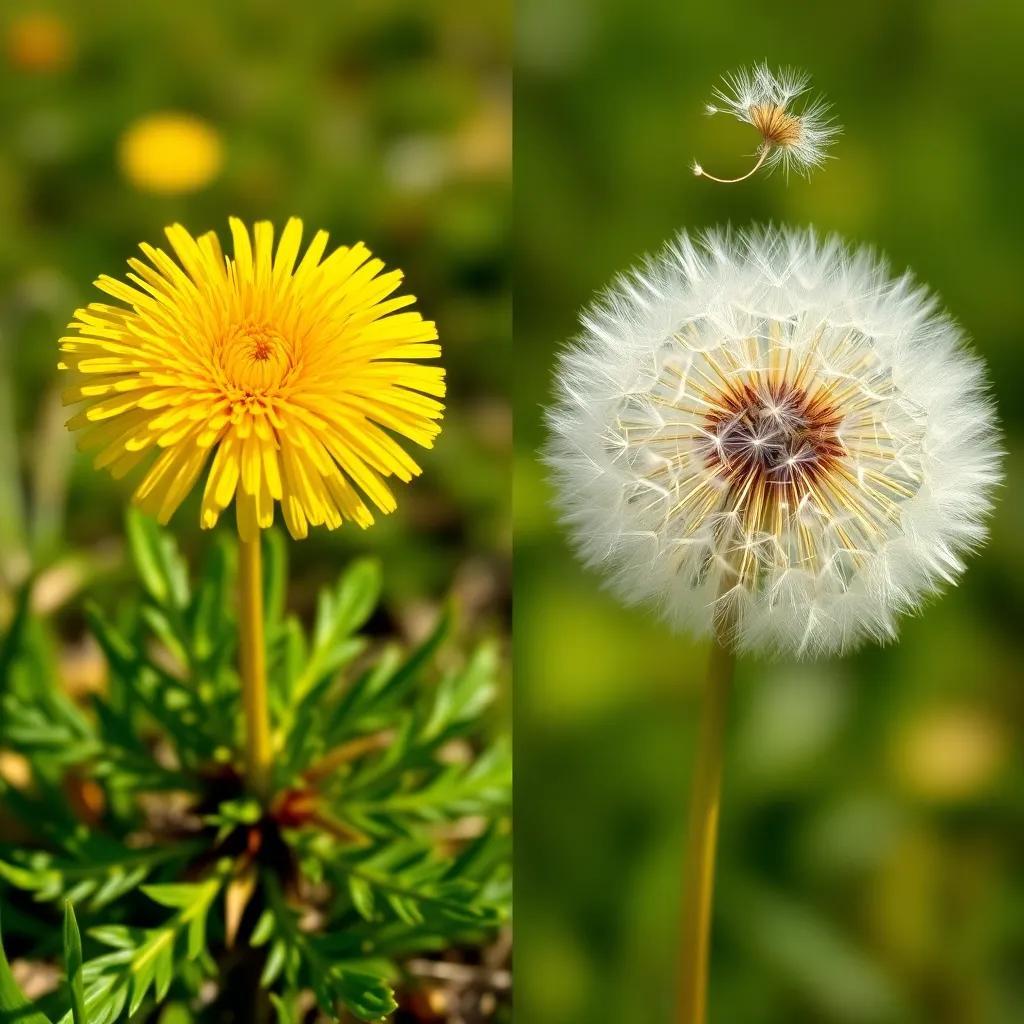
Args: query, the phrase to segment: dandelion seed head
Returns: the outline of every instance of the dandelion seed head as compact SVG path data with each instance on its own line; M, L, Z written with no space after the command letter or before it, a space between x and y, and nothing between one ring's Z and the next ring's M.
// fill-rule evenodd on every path
M583 317L584 331L559 359L548 456L559 505L577 551L627 603L654 603L672 624L701 634L728 627L727 642L740 650L819 654L841 652L869 639L894 638L899 618L963 572L965 555L981 542L1000 470L999 442L981 365L965 348L961 331L910 276L893 279L877 255L807 231L766 228L746 233L712 232L695 241L684 234L665 251L616 283Z
M277 504L293 537L304 537L312 524L334 528L349 520L365 527L397 505L387 478L408 482L420 469L399 441L431 447L443 412L444 370L421 362L439 356L436 327L408 308L415 300L396 293L403 275L385 269L362 244L340 247L326 256L328 234L318 231L301 257L302 222L293 218L286 224L275 249L271 223L258 221L253 230L232 218L233 255L226 257L213 231L194 239L180 224L166 229L173 255L144 243L144 260L130 259L129 283L103 275L96 284L121 304L93 303L77 311L61 344L61 368L75 377L64 393L65 403L81 406L67 426L80 432L79 448L96 452L95 465L121 477L141 464L149 465L133 496L137 504L165 524L206 470L200 514L202 527L212 527L233 501L240 534L247 541L272 524Z

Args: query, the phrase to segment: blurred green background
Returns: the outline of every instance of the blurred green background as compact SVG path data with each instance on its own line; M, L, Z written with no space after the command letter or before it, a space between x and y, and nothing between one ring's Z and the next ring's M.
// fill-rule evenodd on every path
M1020 199L1024 91L1021 87L1024 5L988 0L865 0L860 4L638 3L632 0L520 0L517 16L515 159L516 389L515 586L518 1012L527 1024L658 1024L672 1019L684 821L704 646L667 633L644 614L619 608L574 561L551 512L538 450L554 352L576 330L577 311L616 273L680 229L771 220L814 225L884 249L898 271L909 265L938 291L988 361L1010 455L990 541L958 586L904 625L899 645L814 664L742 662L735 696L726 774L713 950L711 1019L719 1024L1016 1024L1024 1019L1024 687L1024 548L1021 438L1024 433L1024 206ZM726 188L690 176L691 158L723 177L747 170L756 142L752 128L702 114L720 74L760 59L807 68L846 128L831 162L810 180L769 177Z
M400 266L424 316L438 322L449 384L448 412L437 448L420 456L424 475L399 493L399 511L370 529L315 530L304 543L291 545L294 608L308 610L317 588L359 551L374 551L383 559L390 618L376 627L415 633L435 605L454 589L473 630L505 631L509 614L511 420L510 415L511 5L471 0L321 0L296 6L268 0L233 5L190 0L143 3L92 1L6 5L0 20L0 113L5 133L0 155L0 567L0 622L6 595L31 568L44 573L38 605L67 608L66 633L75 636L75 595L84 587L97 596L123 581L122 511L138 476L116 483L74 453L59 400L56 342L77 306L102 297L90 284L102 272L122 277L141 240L164 245L163 227L178 220L195 234L214 228L226 237L228 216L273 220L279 231L290 214L304 219L307 240L318 227L329 230L334 245L362 240L390 266ZM198 530L198 488L171 523L191 553L210 544ZM152 117L175 111L199 120L197 141L182 133L163 141ZM172 187L154 191L154 173L125 156L125 133L153 133L136 145ZM173 189L174 179L192 178L189 191Z

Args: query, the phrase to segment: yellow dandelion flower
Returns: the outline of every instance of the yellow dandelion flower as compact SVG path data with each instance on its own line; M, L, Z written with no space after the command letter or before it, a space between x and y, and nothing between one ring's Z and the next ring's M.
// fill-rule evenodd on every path
M234 498L240 536L250 541L273 522L276 501L293 538L304 538L310 524L336 528L348 519L365 528L375 520L371 507L388 514L397 505L385 479L411 480L420 469L395 438L431 447L443 412L444 369L418 362L440 356L435 325L408 308L414 297L394 294L403 279L400 271L385 272L362 243L340 247L325 258L328 234L319 230L299 260L302 222L289 219L275 250L273 225L263 220L252 231L232 217L233 256L225 258L215 231L194 238L179 224L165 230L175 255L142 243L145 260L130 259L129 283L104 275L94 283L125 306L94 303L77 311L61 344L61 368L76 373L76 383L64 392L65 403L83 403L68 428L82 430L80 448L97 452L95 464L119 478L145 460L152 460L133 497L139 506L165 524L210 463L201 505L201 526L211 528Z
M149 115L132 123L123 134L118 145L118 163L125 178L139 190L165 194L177 194L193 192L209 184L220 172L223 162L223 152L220 138L216 130L206 121L187 113L164 112Z

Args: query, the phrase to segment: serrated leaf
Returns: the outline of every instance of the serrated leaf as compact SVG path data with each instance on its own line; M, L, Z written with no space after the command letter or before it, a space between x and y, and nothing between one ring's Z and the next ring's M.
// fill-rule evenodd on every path
M101 941L116 947L116 951L94 959L85 966L86 1006L91 1016L90 1024L111 1024L127 1006L128 1014L133 1015L153 991L158 999L165 995L172 979L186 971L190 961L196 961L202 970L208 971L212 964L205 947L205 926L208 912L225 879L226 869L219 864L217 872L203 882L144 886L140 889L156 902L177 909L177 913L165 924L151 929L132 929L121 927L110 927L93 930L92 934ZM180 959L178 938L184 931L186 939L185 957ZM73 1024L68 1017L60 1024Z
M508 801L506 763L493 746L480 755L480 713L493 694L497 654L492 646L477 652L462 668L440 674L432 663L451 626L446 612L428 638L404 658L396 645L374 653L353 683L339 669L366 648L358 632L378 600L379 572L371 563L357 563L321 599L309 654L299 619L283 619L285 576L273 564L268 537L264 578L271 708L277 725L278 773L299 792L316 790L323 819L282 833L304 882L352 896L327 902L322 927L307 932L299 910L269 896L249 941L265 951L264 984L275 986L283 1021L291 1011L281 990L314 989L324 1011L376 1021L394 1008L390 961L364 959L475 941L504 918L508 897L506 843L469 844L462 860L443 857L431 822L492 814ZM136 559L147 563L147 599L110 624L96 617L113 678L109 694L94 697L95 714L80 715L89 730L82 740L41 702L30 700L16 718L0 706L0 718L48 753L40 763L35 815L45 806L61 758L88 762L104 785L118 836L135 827L139 791L172 788L189 791L210 827L196 841L209 850L217 827L232 833L243 819L264 813L233 799L203 804L196 798L195 775L225 762L218 749L230 745L238 712L229 547L215 547L190 603L183 563L155 526L135 524ZM71 894L85 906L117 901L138 889L169 910L170 919L155 928L106 927L91 933L110 948L80 969L89 1024L125 1024L128 1014L157 1016L174 983L193 995L218 968L206 944L207 919L231 872L220 865L216 883L184 883L183 866L208 862L197 850L181 854L189 839L172 839L158 848L177 851L154 870L117 852L76 847L57 798L48 820L61 857L28 861L4 852L15 875L36 898L62 899ZM50 686L43 649L30 652L25 642L17 655L18 698ZM230 937L246 901L229 885L225 920ZM465 763L437 754L446 739L464 733L471 743L443 750L464 753ZM116 908L109 920L132 922L139 906L135 898ZM161 748L172 747L176 768L162 768L154 756L156 730ZM188 675L166 667L165 650L177 651ZM343 837L354 830L361 832L358 844ZM83 1024L69 1015L60 1024Z
M377 1021L394 1011L398 1007L393 991L385 978L354 968L335 967L332 991L351 1013L365 1021Z
M349 892L357 912L367 921L372 921L374 917L375 904L372 886L363 878L356 875L350 875L348 879Z
M98 993L95 1001L88 999L87 1007L92 1016L91 1024L111 1024L120 1019L128 1001L128 990L124 987L111 989L107 992ZM59 1024L68 1024L67 1020L62 1020Z
M146 589L159 605L183 610L188 602L188 574L183 560L171 535L161 529L152 519L135 509L130 509L126 518L126 531L134 563Z
M398 918L408 925L415 926L423 923L424 917L417 902L411 898L392 892L387 895L388 901Z
M452 622L450 611L446 609L427 638L389 672L374 671L364 674L347 692L340 702L335 715L335 742L346 736L363 731L371 731L374 726L385 723L386 714L392 713L418 682L421 673L448 635Z
M328 590L321 591L314 633L314 643L318 646L329 644L333 638L349 635L365 623L379 600L382 582L381 570L378 561L371 559L360 559L351 565L343 575L334 591Z
M437 688L429 717L422 727L419 739L430 742L443 739L453 728L476 719L493 699L496 692L495 676L497 669L497 652L492 644L480 646L463 670L446 675Z
M306 667L295 684L295 697L300 698L320 681L358 653L364 646L363 642L350 640L351 634L363 624L372 612L379 598L381 587L381 572L378 562L368 559L362 559L354 563L344 574L335 589L324 589L319 593L312 648Z

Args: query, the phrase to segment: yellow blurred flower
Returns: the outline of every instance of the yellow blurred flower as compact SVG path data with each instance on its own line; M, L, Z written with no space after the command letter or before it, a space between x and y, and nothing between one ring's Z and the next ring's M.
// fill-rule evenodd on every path
M26 789L32 781L32 770L30 762L20 753L10 750L0 749L0 780L6 783L15 789Z
M970 706L951 706L931 709L912 720L898 736L894 752L896 774L904 786L914 794L931 800L952 801L973 797L991 785L1004 765L1007 751L1007 738L1001 724L987 712Z
M506 175L512 167L512 119L511 104L505 96L501 95L488 100L476 113L461 126L455 141L456 162L461 171L471 176L486 177L498 177Z
M65 403L84 403L67 426L83 431L80 448L99 451L94 463L120 478L149 455L157 454L134 494L136 503L166 524L212 458L201 505L201 526L211 528L234 498L241 538L251 540L272 523L277 501L291 535L304 538L310 524L336 528L349 519L366 528L374 520L369 505L387 514L396 504L385 477L408 481L420 470L395 437L431 448L443 411L444 369L418 362L440 356L435 325L405 307L416 301L410 296L391 297L402 281L401 271L382 273L383 265L361 244L336 249L324 259L328 235L318 231L299 261L302 221L289 219L275 250L272 224L258 221L252 233L238 219L230 219L234 255L225 259L216 232L195 239L179 224L165 230L178 262L164 251L145 244L140 247L149 261L129 259L131 284L103 275L96 286L130 307L94 303L76 312L69 336L61 339L62 369L76 371L78 379L64 394Z
M209 184L220 172L223 162L223 150L219 134L208 122L187 113L164 112L148 115L130 125L120 139L118 150L119 165L125 178L139 190L168 194L185 193L195 191Z
M63 19L54 13L37 11L23 14L13 19L8 28L6 44L8 57L12 65L22 70L33 72L48 72L61 70L70 64L74 53L74 41L69 27Z

